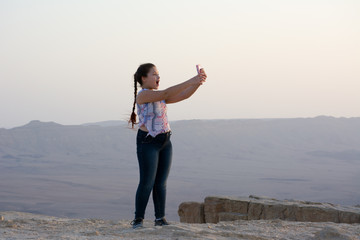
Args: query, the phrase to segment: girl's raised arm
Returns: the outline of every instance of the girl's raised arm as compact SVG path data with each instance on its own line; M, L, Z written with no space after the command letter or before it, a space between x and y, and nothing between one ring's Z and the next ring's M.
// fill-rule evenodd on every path
M154 91L144 91L140 92L136 98L136 102L139 104L145 104L143 103L153 102L170 99L172 97L177 95L186 89L191 86L196 86L201 84L204 80L201 76L202 75L198 75L184 82L168 88L164 90Z

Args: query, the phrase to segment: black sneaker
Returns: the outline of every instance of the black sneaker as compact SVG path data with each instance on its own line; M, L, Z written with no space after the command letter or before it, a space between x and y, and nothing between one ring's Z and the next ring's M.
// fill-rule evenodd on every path
M133 229L140 228L138 227L143 227L143 219L141 218L137 218L133 220L130 224L132 225Z
M155 226L162 226L169 225L169 224L164 217L160 219L153 221L155 222Z

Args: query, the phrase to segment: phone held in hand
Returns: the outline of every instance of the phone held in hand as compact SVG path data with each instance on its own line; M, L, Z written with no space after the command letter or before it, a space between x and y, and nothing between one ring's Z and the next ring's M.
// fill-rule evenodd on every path
M196 68L199 75L200 73L203 68L200 64L198 64L197 63Z

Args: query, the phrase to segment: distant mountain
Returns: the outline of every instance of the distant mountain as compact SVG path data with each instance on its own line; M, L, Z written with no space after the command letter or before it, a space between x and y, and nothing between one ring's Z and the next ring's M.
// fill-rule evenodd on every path
M116 126L123 126L129 124L125 121L117 120L111 120L109 121L105 121L89 123L81 124L85 126L89 126L93 125L105 127Z
M42 122L38 120L34 120L32 121L31 121L27 124L21 127L24 128L41 128L48 127L46 128L53 127L58 127L63 126L59 124L54 122Z
M334 157L338 159L343 155L347 158L356 159L360 154L360 118L337 118L320 116L315 118L281 119L250 119L244 120L240 119L228 120L192 120L178 121L171 123L174 141L178 141L176 147L185 153L191 151L200 151L205 147L206 153L239 156L250 156L254 154L270 153L276 151L282 152L296 150L302 150L313 156L322 157ZM85 154L116 154L134 150L130 148L133 144L136 131L132 130L124 121L109 121L79 125L62 125L52 122L33 121L21 127L0 130L0 151L3 155L34 154L74 154L78 155Z
M31 122L21 127L17 127L12 129L0 129L0 153L8 155L31 154L50 155L55 154L66 155L71 154L78 155L95 153L100 154L108 154L114 151L117 153L127 149L126 142L132 141L130 136L134 131L127 129L126 125L116 126L111 126L103 128L99 125L62 125L52 122L31 121Z

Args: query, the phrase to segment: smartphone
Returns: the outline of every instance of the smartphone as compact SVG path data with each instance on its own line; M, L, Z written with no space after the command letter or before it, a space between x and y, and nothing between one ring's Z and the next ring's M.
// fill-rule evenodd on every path
M196 64L196 68L199 75L201 71L202 68L203 70L203 67L199 64L197 66Z

